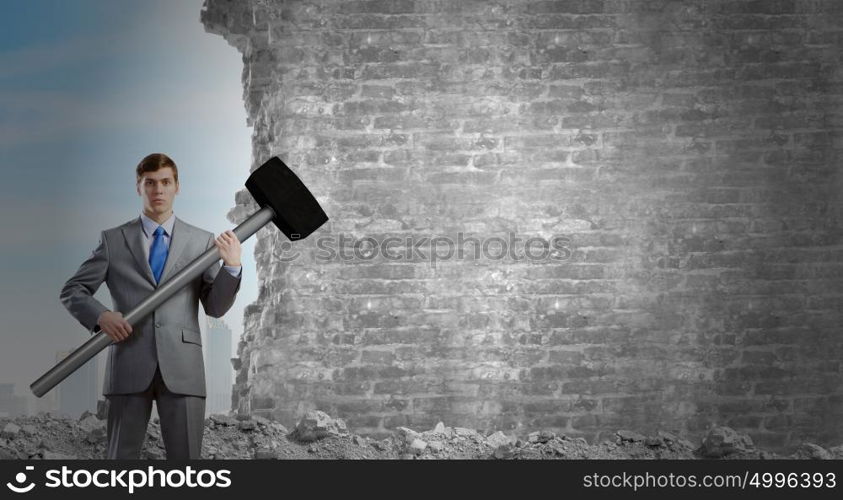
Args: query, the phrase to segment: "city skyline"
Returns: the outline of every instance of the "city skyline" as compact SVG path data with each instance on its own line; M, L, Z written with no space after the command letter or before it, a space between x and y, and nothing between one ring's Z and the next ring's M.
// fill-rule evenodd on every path
M7 401L19 398L18 403L22 409L19 415L34 415L47 411L56 416L67 416L77 419L85 409L95 413L97 401L104 400L102 388L105 365L102 352L88 363L72 374L42 398L35 397L26 387L25 391L13 384L0 382L0 417L14 417L15 415L3 415ZM203 342L203 352L205 359L206 390L207 394L206 407L206 415L217 413L227 413L231 408L231 392L233 385L234 371L230 359L233 354L231 347L232 328L223 320L206 316L206 322L200 322L200 330ZM62 409L63 399L72 383L76 396L83 396L78 380L88 376L95 370L96 374L91 380L93 385L89 393L95 397L87 407L68 412ZM55 354L57 363L72 351L60 351ZM151 419L158 414L154 404Z

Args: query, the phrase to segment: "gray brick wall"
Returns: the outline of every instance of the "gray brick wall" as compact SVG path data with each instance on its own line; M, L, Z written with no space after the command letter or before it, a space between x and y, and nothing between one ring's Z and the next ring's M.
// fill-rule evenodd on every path
M772 450L807 440L838 445L843 435L843 331L843 176L840 172L843 149L843 2L831 0L722 1L586 0L548 1L333 0L269 2L209 0L200 18L208 31L220 34L243 53L244 100L253 134L253 167L276 154L286 161L313 191L332 220L317 233L291 248L279 232L262 229L255 244L261 295L246 311L245 334L238 350L234 408L291 423L305 410L317 408L342 417L360 434L379 435L398 425L427 429L437 423L519 433L545 428L598 441L618 429L670 430L697 437L711 424L730 425ZM546 260L474 256L473 245L464 245L464 258L387 260L382 253L368 254L362 238L404 240L461 236L465 238L540 238L554 244ZM352 260L326 259L317 239L341 237ZM238 222L255 207L244 190L229 217Z

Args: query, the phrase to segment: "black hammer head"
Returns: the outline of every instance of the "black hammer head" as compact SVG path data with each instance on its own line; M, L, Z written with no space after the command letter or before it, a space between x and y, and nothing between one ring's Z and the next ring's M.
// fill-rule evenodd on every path
M277 157L273 157L251 173L245 184L247 189L261 207L270 206L276 214L272 221L288 238L293 241L305 238L327 221L327 216L313 195L292 170Z

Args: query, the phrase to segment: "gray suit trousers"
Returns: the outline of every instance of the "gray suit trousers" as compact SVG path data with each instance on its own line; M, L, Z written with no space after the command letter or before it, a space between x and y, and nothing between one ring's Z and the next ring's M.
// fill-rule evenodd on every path
M175 394L167 388L161 375L160 370L157 366L151 384L144 392L120 395L108 395L109 405L107 428L107 459L139 459L141 450L144 443L153 400L155 400L160 419L161 433L165 446L167 459L200 459L204 427L205 397Z

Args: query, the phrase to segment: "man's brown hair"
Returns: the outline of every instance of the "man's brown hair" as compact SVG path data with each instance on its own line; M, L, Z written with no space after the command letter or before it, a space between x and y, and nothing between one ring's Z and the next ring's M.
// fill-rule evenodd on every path
M172 167L175 182L178 183L178 170L174 161L168 156L162 153L152 153L142 159L136 168L136 183L140 181L144 174L148 172L153 172L165 167Z

